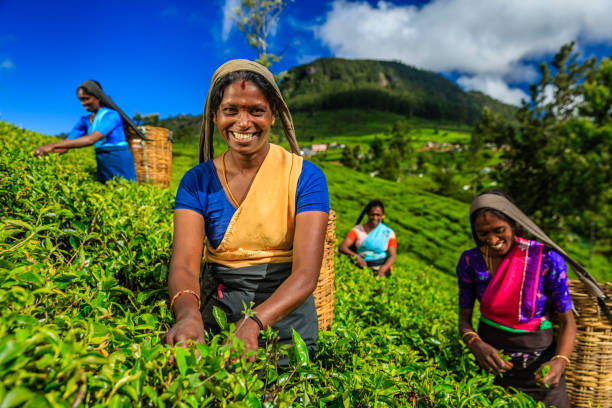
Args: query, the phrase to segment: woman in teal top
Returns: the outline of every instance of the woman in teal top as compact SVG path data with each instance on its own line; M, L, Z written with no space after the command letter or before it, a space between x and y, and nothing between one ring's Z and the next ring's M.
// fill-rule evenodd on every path
M397 243L394 231L383 223L384 213L384 206L381 200L372 200L366 206L358 218L355 226L349 232L344 240L339 246L339 251L347 255L354 257L359 267L363 268L367 266L376 272L378 276L390 277L392 265L395 264ZM368 218L368 222L364 224L359 224L366 214Z
M95 149L97 166L97 181L104 183L116 176L130 180L135 180L134 159L129 149L124 130L124 124L133 127L140 136L145 138L131 121L102 90L101 86L97 81L87 80L77 88L77 95L83 106L90 114L81 117L65 140L37 147L34 154L39 156L51 153L63 153L69 149L94 145Z

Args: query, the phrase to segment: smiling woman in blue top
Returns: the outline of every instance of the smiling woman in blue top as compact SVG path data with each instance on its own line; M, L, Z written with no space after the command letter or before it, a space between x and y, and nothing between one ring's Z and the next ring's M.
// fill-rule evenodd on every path
M127 142L124 130L124 124L133 127L139 136L145 138L131 121L102 90L101 86L97 81L87 80L77 88L77 95L84 108L91 113L80 118L65 140L37 147L34 155L41 156L51 153L63 153L72 148L77 148L94 145L95 149L97 166L97 173L96 177L98 181L104 183L116 176L130 180L135 180L134 161Z
M384 206L381 200L372 200L366 206L358 218L355 226L349 232L344 240L339 246L339 251L354 258L359 267L362 268L367 266L376 272L378 276L384 276L389 277L391 274L391 269L396 259L396 251L397 243L394 231L386 225L382 223L384 216ZM368 218L368 222L364 224L359 224L366 214Z

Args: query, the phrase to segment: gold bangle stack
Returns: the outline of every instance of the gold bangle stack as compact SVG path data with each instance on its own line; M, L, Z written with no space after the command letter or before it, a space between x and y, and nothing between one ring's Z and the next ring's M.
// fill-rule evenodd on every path
M462 334L461 339L463 341L465 341L465 337L470 334L477 335L475 336L479 335L474 331L466 331L466 332Z

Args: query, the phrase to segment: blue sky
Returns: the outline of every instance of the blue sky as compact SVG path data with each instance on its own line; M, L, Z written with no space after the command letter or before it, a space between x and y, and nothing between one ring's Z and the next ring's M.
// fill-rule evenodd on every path
M86 79L97 79L125 113L158 113L163 117L184 113L201 113L212 73L223 62L232 58L257 58L228 17L228 12L240 0L189 0L172 2L159 0L109 0L98 2L0 0L0 119L47 134L55 134L69 130L84 111L75 95L76 86ZM537 79L536 63L552 56L562 44L574 40L585 56L611 56L612 49L612 2L608 0L515 0L351 1L296 0L289 4L271 38L271 51L280 51L288 46L281 62L271 67L274 73L326 56L396 60L444 74L466 89L477 89L510 103L518 104L527 84Z

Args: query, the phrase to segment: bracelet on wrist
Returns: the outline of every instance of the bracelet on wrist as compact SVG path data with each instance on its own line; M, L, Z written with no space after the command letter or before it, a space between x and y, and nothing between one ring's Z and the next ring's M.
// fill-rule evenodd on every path
M196 297L196 298L198 302L198 309L200 309L200 296L194 291L189 289L185 289L178 292L172 297L170 305L170 309L172 310L175 302L177 298L186 293L191 294Z
M473 335L478 336L478 334L474 331L466 331L466 332L462 334L461 339L463 341L465 341L465 337L468 335L472 334Z
M260 331L263 331L264 329L263 323L261 321L257 316L253 315L252 314L249 318L255 321L259 327Z
M476 340L481 340L481 338L477 335L475 335L468 341L466 345L469 350L471 351L470 346L471 348L472 343Z
M564 355L558 354L551 358L551 361L556 359L560 358L566 361L567 365L571 364L570 363L570 359Z

